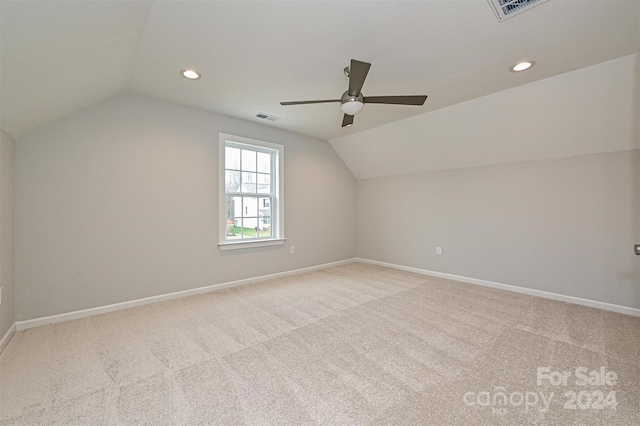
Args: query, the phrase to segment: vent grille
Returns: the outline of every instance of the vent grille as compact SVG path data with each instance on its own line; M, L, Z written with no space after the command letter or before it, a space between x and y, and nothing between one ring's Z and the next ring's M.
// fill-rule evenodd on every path
M506 19L547 1L549 0L488 0L492 7L499 21Z
M256 117L266 120L271 121L276 121L281 119L281 118L276 116L260 112L256 114Z

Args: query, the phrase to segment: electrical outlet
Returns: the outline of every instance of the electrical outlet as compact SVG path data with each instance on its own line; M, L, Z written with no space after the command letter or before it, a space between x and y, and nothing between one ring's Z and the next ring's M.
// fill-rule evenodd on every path
M291 255L295 254L295 246L291 245L293 246L290 246L290 254L293 254Z
M440 247L436 247L436 255L442 255L442 248Z

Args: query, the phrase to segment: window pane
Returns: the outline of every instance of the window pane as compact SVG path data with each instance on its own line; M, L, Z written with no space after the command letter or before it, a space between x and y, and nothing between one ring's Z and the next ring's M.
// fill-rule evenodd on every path
M258 237L271 237L271 198L261 197L259 200L259 220Z
M225 175L225 192L240 192L240 171L234 171L226 170Z
M246 219L242 219L242 238L255 238L256 234L255 227L256 223L256 219L250 219L244 218Z
M266 153L260 152L258 152L257 157L257 170L258 172L267 173L271 173L271 155Z
M243 216L245 219L249 217L258 218L258 198L254 197L244 197L243 210ZM254 227L256 226L254 223Z
M227 218L227 234L226 239L229 240L241 239L242 219L237 217L235 218Z
M234 221L234 233L233 237L230 238L233 239L242 239L243 237L242 233L243 227L243 219L241 218L235 218Z
M225 169L233 169L240 170L240 149L236 148L228 147L228 145L225 149Z
M234 197L226 196L226 211L225 215L226 227L226 239L229 240L237 239L241 238L241 219L236 216L241 215L242 209L242 197Z
M242 171L251 171L256 172L256 156L257 152L243 149L242 152Z
M242 213L242 197L226 196L226 218L231 219L242 216L241 211Z
M260 216L271 216L271 199L269 198L262 198L262 196L259 200L259 212Z
M242 172L242 187L241 192L246 193L256 193L257 189L257 178L256 173Z
M258 173L257 176L257 192L263 194L271 194L271 176L267 174Z
M265 216L260 218L260 227L258 231L258 237L270 237L272 236L271 227L271 217L269 216Z
M225 220L226 220L227 239L233 239L240 238L240 228L242 225L242 219L237 217L242 214L242 197L227 197Z

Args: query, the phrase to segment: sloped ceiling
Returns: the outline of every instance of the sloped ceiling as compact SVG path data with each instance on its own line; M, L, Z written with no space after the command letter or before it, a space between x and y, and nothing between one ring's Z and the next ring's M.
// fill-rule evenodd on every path
M1 1L0 63L1 127L15 138L95 102L120 93L136 93L283 128L327 140L337 138L576 69L638 52L640 43L640 14L638 1L550 1L500 23L486 1L400 1L396 2L300 1L115 1ZM374 64L363 89L364 95L429 94L425 107L366 105L350 129L340 128L342 114L337 104L282 107L278 101L336 98L346 89L347 80L342 71L352 57ZM518 74L508 72L509 67L524 58L538 62L532 70ZM199 81L187 81L179 75L180 68L194 67L204 75ZM266 112L283 118L273 124L254 117L257 112Z
M331 144L356 177L360 179L536 160L640 149L640 55L634 54L530 83L360 132L330 140Z
M0 6L0 95L1 103L0 127L15 138L43 125L96 102L126 91L137 56L139 45L152 2L134 1L129 2L37 1L1 1Z

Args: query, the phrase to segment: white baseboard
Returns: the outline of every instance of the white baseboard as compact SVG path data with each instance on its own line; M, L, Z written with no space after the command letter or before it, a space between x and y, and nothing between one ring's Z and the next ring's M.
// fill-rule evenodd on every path
M272 279L319 270L355 262L367 263L416 273L420 274L445 278L468 283L531 295L554 300L597 308L625 314L640 317L640 309L602 302L522 287L422 269L367 259L359 258L354 258L341 261L251 278L223 283L129 301L39 318L15 322L0 340L0 354L15 332L40 326L73 320L165 301L207 293L223 289L246 285Z
M412 272L424 275L435 276L463 282L520 293L544 298L606 310L638 317L640 317L640 309L582 298L522 287L461 276L394 264L362 258L357 258L355 261L376 265Z
M14 322L0 340L0 354L2 353L15 333L16 331L16 323Z
M267 280L319 270L350 263L355 262L357 259L349 259L340 261L293 270L234 281L160 295L113 304L55 315L16 322L13 327L18 331L24 330L40 326L63 322L107 313L165 301L207 293L228 288L246 285Z

